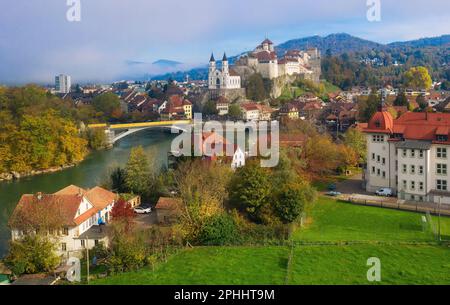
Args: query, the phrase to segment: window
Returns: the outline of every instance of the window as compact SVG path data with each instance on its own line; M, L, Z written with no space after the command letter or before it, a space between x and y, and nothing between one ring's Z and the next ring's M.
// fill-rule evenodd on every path
M447 158L447 149L445 148L437 148L437 158Z
M415 151L416 150L412 149L410 154L411 158L414 158L415 156Z
M440 142L447 142L448 140L448 136L446 135L437 135L436 138L437 141Z
M404 164L402 166L402 172L405 173L407 172L407 166L408 165Z
M415 190L415 181L410 181L410 184L411 190Z
M440 175L446 175L447 173L447 164L437 164L436 167L437 165L436 173Z
M67 247L66 243L61 243L61 250L63 251L67 251Z
M437 190L446 191L447 191L447 182L446 180L442 180L438 179L436 182L436 186Z
M410 169L411 173L411 174L415 174L415 165L411 165Z
M63 227L63 235L68 236L69 234L69 230L66 226L64 229Z
M419 166L419 174L422 175L423 173L423 166Z
M377 155L377 162L380 162L381 158L380 155Z
M424 154L423 150L419 150L419 158L423 158L424 156Z
M396 159L395 164L395 171L398 171L398 162Z
M384 171L383 170L382 175L383 179L387 178L386 177L386 172Z
M379 177L381 173L380 169L377 169L377 174Z
M372 137L372 141L375 142L384 142L384 136L380 135L373 135Z
M372 160L375 160L375 153L372 153Z
M403 157L407 157L407 150L405 149L402 150L402 155Z
M81 247L85 248L85 241L83 238L81 241Z
M407 181L405 180L402 181L403 187L403 189L406 190L407 188Z
M382 164L385 165L386 163L386 159L384 158L382 158Z
M374 166L373 168L372 166L372 173L375 174L375 170L376 171Z
M419 190L422 191L423 191L424 187L424 183L423 182L419 182Z
M95 240L94 242L96 247L97 245L98 247L99 241L99 240Z

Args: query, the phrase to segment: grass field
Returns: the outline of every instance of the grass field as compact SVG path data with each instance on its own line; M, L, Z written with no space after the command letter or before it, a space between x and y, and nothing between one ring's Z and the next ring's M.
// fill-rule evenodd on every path
M298 230L293 236L293 240L312 241L431 241L433 238L429 231L424 231L421 220L422 214L403 211L384 209L376 207L368 207L339 202L322 196L319 200L309 216L311 222L306 229ZM449 233L450 225L450 218L441 218L443 232ZM438 221L435 217L433 221Z
M293 241L322 242L358 241L363 243L350 245L295 245L289 271L288 262L290 248L286 246L254 247L200 247L184 250L170 258L167 263L160 263L153 272L149 267L136 272L127 273L93 281L92 284L276 284L370 284L365 277L369 267L366 265L368 257L378 257L381 261L382 284L450 284L450 248L442 246L422 244L435 241L431 233L424 232L421 223L421 214L341 203L329 198L322 197L310 214L311 221L306 229L298 230L293 236ZM443 234L450 235L450 218L441 218Z
M211 284L283 284L285 279L288 253L288 247L200 247L193 249L187 249L169 259L167 263L161 264L156 268L155 272L148 268L139 271L122 274L95 281L94 284L188 284L196 285Z
M289 275L289 284L373 284L367 281L366 275L368 270L367 259L371 257L379 257L381 264L381 284L450 284L450 249L436 246L380 245L363 244L365 245L339 246L303 246L295 248L295 255Z

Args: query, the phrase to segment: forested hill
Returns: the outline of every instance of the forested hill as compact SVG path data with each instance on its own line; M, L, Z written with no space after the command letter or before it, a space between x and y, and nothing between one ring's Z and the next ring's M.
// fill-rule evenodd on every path
M310 47L314 47L319 49L324 55L329 49L332 54L340 54L349 52L360 51L382 48L384 46L378 43L352 36L344 33L339 34L332 34L325 37L317 36L307 37L298 39L290 40L277 46L276 49L279 56L284 54L286 51L294 49L304 50Z
M373 59L378 57L379 53L384 53L386 56L391 58L393 62L406 63L413 65L429 65L436 70L439 65L448 65L450 61L448 57L450 46L450 35L445 35L440 37L424 38L416 40L401 42L395 42L388 44L383 44L363 39L344 33L339 33L329 35L324 37L318 36L314 36L290 40L276 46L277 53L280 57L285 51L293 49L306 49L311 47L315 47L319 49L324 57L327 54L337 55L348 54L355 54L360 59ZM174 73L156 76L152 79L172 79L182 81L188 74L191 80L206 79L208 71L206 61L204 66L186 71L181 71ZM429 55L431 54L433 64L429 64ZM234 59L236 56L229 58Z

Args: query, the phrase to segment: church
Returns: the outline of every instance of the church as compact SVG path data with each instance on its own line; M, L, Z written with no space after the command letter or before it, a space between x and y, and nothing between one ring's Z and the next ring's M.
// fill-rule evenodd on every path
M229 63L225 53L224 55L220 69L217 67L215 59L212 53L209 64L209 69L208 80L209 78L208 87L210 89L241 89L241 78L233 69L229 67Z

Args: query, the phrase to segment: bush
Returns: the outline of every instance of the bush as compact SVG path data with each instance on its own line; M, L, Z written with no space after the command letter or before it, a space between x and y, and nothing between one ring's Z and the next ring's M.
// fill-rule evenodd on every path
M15 275L28 274L32 274L52 271L59 263L59 258L55 251L55 243L46 237L38 235L28 235L19 241L12 241L10 244L10 249L5 261L6 265L12 270Z
M236 224L233 218L229 214L222 213L209 217L202 226L199 235L198 240L201 244L208 245L228 245L234 243L238 238L238 232Z

